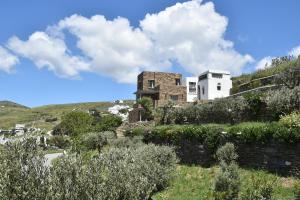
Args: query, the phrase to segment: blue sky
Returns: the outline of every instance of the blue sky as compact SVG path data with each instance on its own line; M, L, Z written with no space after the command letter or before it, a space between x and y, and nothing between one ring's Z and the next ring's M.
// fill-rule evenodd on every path
M208 68L219 68L230 71L234 74L251 71L268 61L273 57L291 54L298 55L300 42L299 13L300 1L294 0L281 1L277 0L217 0L192 3L188 1L130 0L119 1L115 0L79 0L75 1L67 0L30 0L26 1L12 0L5 0L0 2L0 24L1 28L0 37L0 72L0 98L14 101L29 106L76 102L105 101L117 99L134 99L135 83L135 75L142 70L156 70L180 72L187 76L198 73Z

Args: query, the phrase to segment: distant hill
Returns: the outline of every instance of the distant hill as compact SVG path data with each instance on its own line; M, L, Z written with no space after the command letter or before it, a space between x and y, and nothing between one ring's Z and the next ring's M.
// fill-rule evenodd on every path
M25 106L11 101L3 100L4 101L0 101L0 107L10 107L23 108L28 109L30 108Z
M73 111L86 111L90 109L94 109L98 110L102 112L106 112L110 106L116 105L112 102L94 102L78 103L66 104L48 105L37 107L31 108L15 103L8 101L0 101L0 129L6 129L11 128L17 123L23 123L42 128L49 130L59 122L62 116L66 113ZM132 100L123 101L125 105L133 105L134 101ZM59 121L49 122L44 122L50 118L57 118Z

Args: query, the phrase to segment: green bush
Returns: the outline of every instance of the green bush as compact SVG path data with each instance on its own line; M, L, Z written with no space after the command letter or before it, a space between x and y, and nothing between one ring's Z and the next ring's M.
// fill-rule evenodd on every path
M49 186L49 179L50 173L47 167L45 167L45 159L43 153L39 149L34 138L29 140L19 141L12 143L6 144L0 152L0 199L19 200L25 200L29 199L42 200L47 199L48 192Z
M142 138L138 136L134 136L136 137L128 138L129 137L122 138L118 138L114 140L113 140L109 143L112 147L119 148L136 148L141 146L145 144L142 142Z
M293 89L283 88L282 89L270 92L267 96L266 102L269 109L270 110L274 113L274 119L278 119L280 115L284 115L289 114L294 111L299 111L300 109L300 86L298 86Z
M299 111L297 112L292 112L291 114L283 116L281 116L280 120L280 124L281 123L286 126L290 128L297 127L295 128L300 128L300 113Z
M40 200L48 199L59 200L63 199L74 200L80 199L83 200L100 200L105 199L118 200L122 199L127 200L145 200L149 199L153 193L166 187L173 176L177 160L176 155L172 148L164 146L147 145L131 148L113 148L103 153L84 162L82 156L77 154L73 155L64 156L56 160L52 166L46 166L46 162L42 152L40 152L34 140L28 141L24 141L5 145L0 153L0 198L14 200L27 200L31 199Z
M166 187L172 177L176 162L176 157L174 151L168 147L159 147L152 145L145 145L138 148L122 148L112 149L92 159L84 166L80 157L73 157L63 158L57 163L53 169L53 180L52 184L54 185L53 193L61 199L106 199L119 200L117 199L132 200L149 199L153 192Z
M93 121L93 117L88 114L88 113L83 112L79 112L75 111L77 112L71 112L63 116L62 119L61 123L54 128L53 133L55 135L68 135L72 137L75 137L81 134L89 132L91 129Z
M247 101L242 97L236 97L234 98L225 98L217 99L210 103L188 106L184 108L178 108L171 112L172 113L171 117L164 119L165 122L160 124L168 124L172 122L178 124L182 124L186 123L191 124L216 123L235 123L240 122L245 120L246 114L248 107ZM165 118L162 114L161 119Z
M119 127L122 123L122 118L118 116L110 114L105 115L101 116L100 120L98 120L95 122L94 123L94 127L92 127L92 130L97 132L110 131L115 131L117 127Z
M175 109L174 105L176 105L171 101L170 101L162 107L158 109L156 114L158 119L159 124L170 124L174 123L175 119L175 114L174 116Z
M268 180L258 177L253 177L255 176L251 177L250 185L247 185L246 188L244 188L241 194L239 199L242 200L270 200L274 199L272 197L273 188L272 184L274 183L268 181Z
M101 116L97 115L99 114L90 115L87 113L83 112L79 112L75 111L77 112L71 112L63 116L62 119L61 123L54 127L53 132L54 135L68 135L72 137L73 138L79 137L83 134L91 132L116 131L115 130L116 128L122 124L122 119L116 115L108 114Z
M127 137L142 136L144 134L145 130L145 129L141 127L137 127L132 129L127 129L125 132L125 136Z
M81 149L86 151L93 150L98 150L98 152L101 152L102 148L108 143L107 140L107 139L101 132L99 133L90 133L86 134L80 139L80 143Z
M217 158L220 163L224 162L226 165L230 165L232 163L236 162L238 156L236 152L234 144L230 143L226 143L225 145L221 147L217 150L216 155Z
M47 140L48 145L57 147L62 149L66 149L67 148L71 145L71 141L69 137L67 136L59 135L55 135L51 137Z
M142 113L142 118L145 120L152 120L154 116L152 115L154 114L153 111L154 107L153 109L153 100L151 98L147 97L144 97L140 99L136 102L141 105L144 109Z
M240 179L238 171L238 167L235 162L238 156L232 143L226 143L226 144L218 149L216 155L219 161L220 169L215 178L214 195L215 199L218 200L233 200L238 198L238 196L240 189Z
M248 112L250 119L254 120L259 119L259 115L264 107L265 107L265 102L264 102L262 94L255 92L257 93L248 93L244 95L243 96L247 102L248 106Z
M203 144L208 150L215 151L220 144L227 141L231 141L235 143L245 143L264 144L273 141L281 142L290 144L300 142L300 129L295 127L289 128L278 122L267 123L249 122L247 123L243 123L231 126L225 125L210 124L204 125L178 125L158 126L150 130L144 132L144 140L147 142L161 143L163 144L165 143L174 145L179 146L185 142L189 142Z

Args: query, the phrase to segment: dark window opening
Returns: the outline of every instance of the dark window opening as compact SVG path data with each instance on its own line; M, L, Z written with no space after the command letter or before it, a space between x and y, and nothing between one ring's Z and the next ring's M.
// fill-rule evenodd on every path
M217 78L221 79L223 76L223 74L213 73L212 72L212 76L213 78Z
M181 85L181 80L179 79L175 79L175 84L178 85L176 86Z
M204 96L205 92L205 87L203 85L202 89L202 93Z
M148 80L148 87L150 88L154 88L155 86L155 80Z
M217 86L217 90L220 91L221 89L221 83L218 83Z
M170 95L170 99L173 101L178 101L178 95Z
M189 93L196 93L196 82L189 82Z

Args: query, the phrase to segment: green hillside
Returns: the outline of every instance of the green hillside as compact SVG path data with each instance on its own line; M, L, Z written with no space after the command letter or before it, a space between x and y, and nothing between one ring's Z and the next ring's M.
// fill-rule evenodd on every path
M69 104L47 105L39 107L29 108L25 106L12 102L6 101L0 101L0 129L8 129L12 127L17 123L24 123L49 130L57 124L63 114L73 111L77 110L78 111L86 111L90 109L96 109L99 111L105 112L110 107L115 104L111 102L98 102L76 103ZM129 105L133 104L133 100L124 101L124 104ZM57 117L57 121L50 122L46 122L47 119L53 119Z
M264 69L258 70L248 74L243 74L239 76L235 77L232 78L233 86L232 90L233 94L238 92L239 91L239 87L244 84L251 83L249 90L250 89L251 89L262 86L259 81L254 81L254 80L274 75L281 73L291 68L298 66L300 66L300 57L297 59L293 59L290 57L281 57L283 58L278 58L274 59L271 66Z

